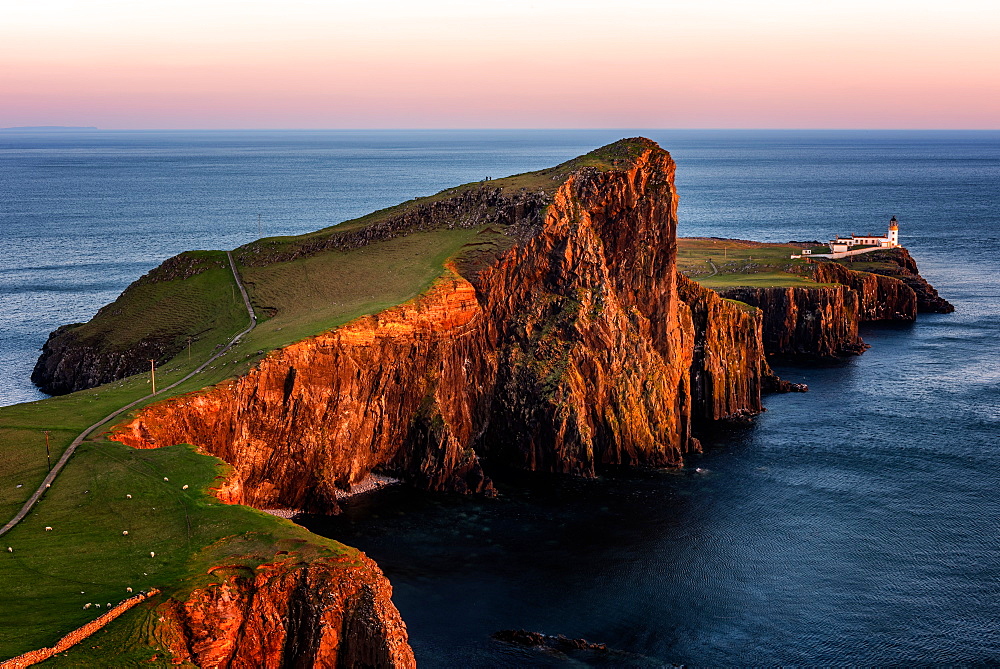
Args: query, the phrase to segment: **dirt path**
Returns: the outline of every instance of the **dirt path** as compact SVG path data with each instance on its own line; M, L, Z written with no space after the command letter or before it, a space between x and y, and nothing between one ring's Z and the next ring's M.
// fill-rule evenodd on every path
M1 536L13 528L26 516L52 483L80 444L95 431L109 421L135 406L155 396L151 394L140 398L110 413L86 429L77 436L56 463L40 485L15 516L0 529ZM228 344L194 370L182 378L155 394L160 395L183 383L202 371L211 363L227 352L257 326L257 319L231 253L227 250L227 255L233 276L240 291L250 319L250 325L230 340Z

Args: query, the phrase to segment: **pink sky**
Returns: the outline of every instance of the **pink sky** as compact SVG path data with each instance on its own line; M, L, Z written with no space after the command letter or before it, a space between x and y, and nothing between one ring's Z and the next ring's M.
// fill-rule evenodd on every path
M315 0L216 0L212 2L95 0L34 0L6 6L0 29L0 125L93 125L105 128L735 127L808 128L999 128L1000 117L1000 3L962 0L946 2L844 0L836 3L712 1L672 3L648 0L514 0L482 6L465 0L338 2Z

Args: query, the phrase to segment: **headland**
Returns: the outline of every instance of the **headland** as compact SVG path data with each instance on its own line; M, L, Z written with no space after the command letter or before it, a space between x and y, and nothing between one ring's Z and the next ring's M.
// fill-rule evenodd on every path
M335 512L338 497L375 473L430 490L492 495L491 465L590 477L611 466L677 467L701 447L700 428L718 421L745 421L761 411L765 392L798 390L772 373L769 356L832 358L864 351L857 324L869 320L912 321L920 310L946 309L903 248L865 255L865 265L790 258L798 246L707 239L678 240L673 160L656 143L637 137L610 145L548 170L460 186L307 235L259 240L232 251L260 323L219 360L163 398L149 400L99 438L84 444L33 515L8 535L11 547L0 582L21 584L6 615L16 633L1 651L7 656L53 643L72 627L95 617L76 555L88 554L101 600L127 588L162 591L111 624L96 648L71 650L86 659L125 647L136 659L216 664L257 657L268 666L284 666L293 658L408 666L413 660L387 583L371 560L351 549L249 507ZM56 433L56 450L108 406L145 394L150 359L165 382L182 377L246 326L246 317L223 252L203 251L177 255L136 282L88 323L63 327L51 336L33 378L60 398L3 409L3 450L13 452L42 425ZM44 472L24 458L2 480L29 488ZM4 506L17 508L18 492Z

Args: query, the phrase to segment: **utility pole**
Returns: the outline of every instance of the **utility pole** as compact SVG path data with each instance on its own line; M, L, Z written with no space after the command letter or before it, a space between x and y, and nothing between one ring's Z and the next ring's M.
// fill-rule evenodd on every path
M156 394L155 371L155 359L151 359L151 372L152 394L154 395Z
M46 442L46 451L48 471L51 472L51 459L49 437L50 431L44 429L44 433Z

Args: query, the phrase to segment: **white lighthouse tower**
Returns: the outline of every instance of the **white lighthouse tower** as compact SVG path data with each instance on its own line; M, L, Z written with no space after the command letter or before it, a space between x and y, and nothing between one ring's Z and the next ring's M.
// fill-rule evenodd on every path
M894 248L899 246L898 237L899 236L898 229L898 223L896 218L894 215L889 222L887 238L889 248Z

